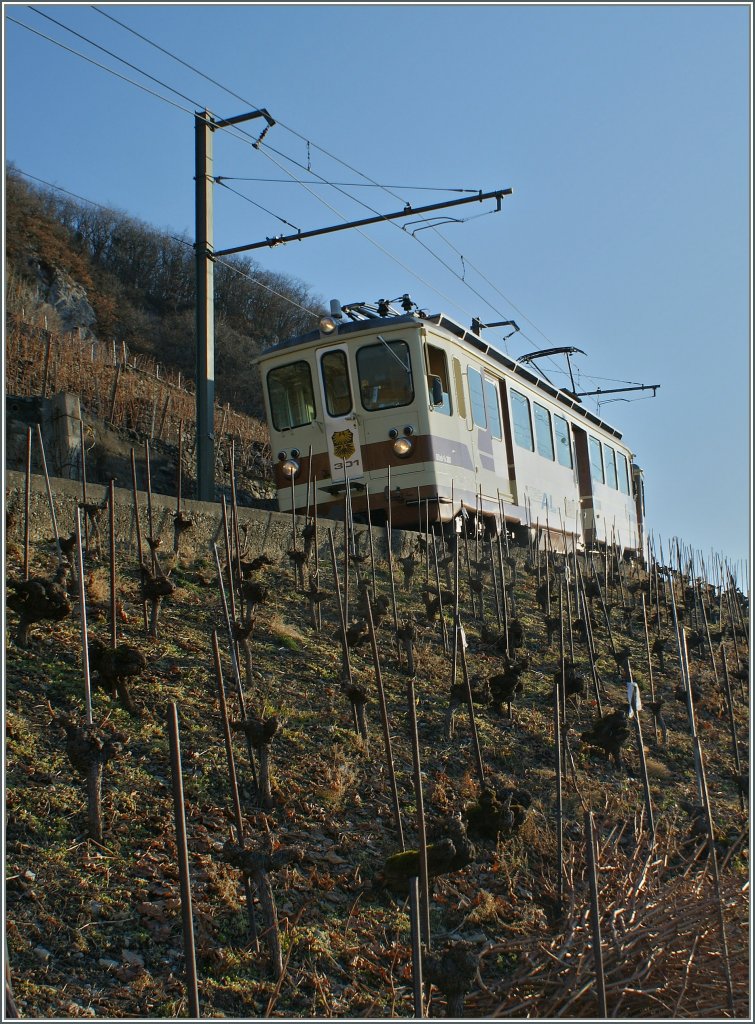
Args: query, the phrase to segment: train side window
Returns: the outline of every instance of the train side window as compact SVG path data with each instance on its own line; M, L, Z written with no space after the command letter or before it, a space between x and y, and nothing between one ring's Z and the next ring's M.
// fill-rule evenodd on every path
M428 367L430 378L437 376L440 380L443 400L441 404L433 406L434 411L450 416L452 412L450 396L450 384L446 354L442 349L427 345ZM431 389L431 379L428 383L428 388Z
M603 465L602 450L602 445L600 441L589 435L589 450L591 471L592 479L605 484L605 477Z
M537 445L537 449L539 454L551 460L555 459L554 449L551 428L551 418L549 410L537 403L534 403L534 412L535 430Z
M315 417L315 406L310 367L306 361L299 361L271 369L266 377L273 425L276 430L282 431L311 423Z
M484 382L485 400L485 404L491 431L493 437L499 440L502 440L502 427L498 396L498 389L495 382L485 376Z
M613 448L606 444L604 447L604 456L606 475L606 483L614 489L618 489L617 468L615 458L615 452Z
M404 341L399 340L364 346L357 351L356 358L360 384L361 401L364 408L371 411L408 405L414 400L414 388L409 349Z
M556 453L559 464L568 468L573 468L573 460L570 439L568 420L554 413L553 419L556 444Z
M619 490L626 495L630 495L629 477L627 460L623 453L617 451L616 454L618 462L618 482Z
M515 441L519 446L534 452L534 445L530 414L530 406L529 399L512 388L510 390L512 414Z
M466 420L467 413L462 371L459 359L454 357L452 361L457 407L459 416Z
M476 425L484 429L488 426L485 411L482 377L480 373L471 367L469 367L467 373L470 397L470 401L473 420Z
M330 416L338 417L348 414L352 408L352 401L346 355L342 350L334 350L324 354L321 358L321 364L327 410Z

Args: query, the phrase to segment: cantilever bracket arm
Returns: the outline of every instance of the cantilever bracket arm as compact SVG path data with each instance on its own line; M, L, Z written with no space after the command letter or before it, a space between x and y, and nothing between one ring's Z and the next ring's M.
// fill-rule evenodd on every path
M501 209L502 197L513 194L513 189L509 188L486 193L481 192L461 199L451 200L422 207L412 207L408 205L399 211L303 232L285 236L278 236L261 241L214 252L214 258L267 247L271 248L278 245L344 230L383 222L476 202L480 202L490 199L496 199L498 211Z
M656 391L662 386L659 384L651 385L638 385L630 387L611 389L603 389L599 388L594 391L583 392L577 393L577 397L589 396L623 392L651 390L654 392L652 397L656 397Z

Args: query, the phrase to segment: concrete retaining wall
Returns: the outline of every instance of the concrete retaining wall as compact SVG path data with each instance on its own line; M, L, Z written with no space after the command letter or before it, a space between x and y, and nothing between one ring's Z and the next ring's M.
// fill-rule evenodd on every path
M291 515L239 506L239 523L248 525L247 559L263 552L274 558L284 556L291 546L292 520ZM196 558L213 558L212 545L216 542L223 552L222 508L220 504L183 499L181 511L193 521L193 528L182 535L180 550L183 565ZM5 477L6 542L24 543L25 474L8 470ZM59 535L67 538L75 529L76 508L82 497L81 482L52 477L51 487ZM116 549L120 552L130 552L136 560L137 543L132 491L114 487ZM32 474L30 489L30 537L32 542L53 538L52 519L43 475ZM159 539L158 558L173 552L175 498L152 493L154 536ZM320 558L330 559L327 532L328 525L333 529L337 550L342 549L344 525L326 520L318 520ZM416 535L407 532L393 531L393 555L400 558L416 546ZM138 493L139 514L145 554L148 516L146 491ZM87 488L87 502L99 502L106 496L108 487L91 483ZM385 556L385 529L373 528L373 539L376 555ZM109 514L106 510L99 521L103 548L109 543ZM356 526L360 553L368 553L369 543L367 528ZM305 522L299 515L296 525L300 531Z
M57 477L74 479L80 476L80 425L81 415L79 397L73 394L61 392L45 399L38 397L8 397L6 404L6 464L23 468L26 457L27 429L32 428L33 459L38 459L36 429L38 423L41 430L49 472Z

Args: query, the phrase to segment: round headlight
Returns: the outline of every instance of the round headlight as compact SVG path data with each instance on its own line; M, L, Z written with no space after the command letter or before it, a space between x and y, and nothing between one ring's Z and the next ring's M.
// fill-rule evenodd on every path
M331 334L337 330L337 323L332 317L324 316L319 321L319 329L322 334Z
M300 463L295 459L290 458L283 462L281 469L284 476L291 479L300 471Z
M409 456L413 449L413 441L407 437L399 437L394 441L393 448L395 454L399 457L403 458Z

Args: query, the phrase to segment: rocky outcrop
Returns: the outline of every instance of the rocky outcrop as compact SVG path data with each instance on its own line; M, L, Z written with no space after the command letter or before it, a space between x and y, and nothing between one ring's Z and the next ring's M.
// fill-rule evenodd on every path
M54 309L58 315L63 332L81 330L83 338L92 336L92 329L96 321L96 314L89 301L86 289L75 281L67 272L56 266L46 275L49 279L45 299Z
M27 273L32 274L27 289L28 295L38 313L36 322L40 323L43 313L45 327L59 333L80 332L83 338L96 338L93 329L96 322L96 314L89 300L86 288L75 280L68 271L58 266L52 265L32 254L27 258Z

